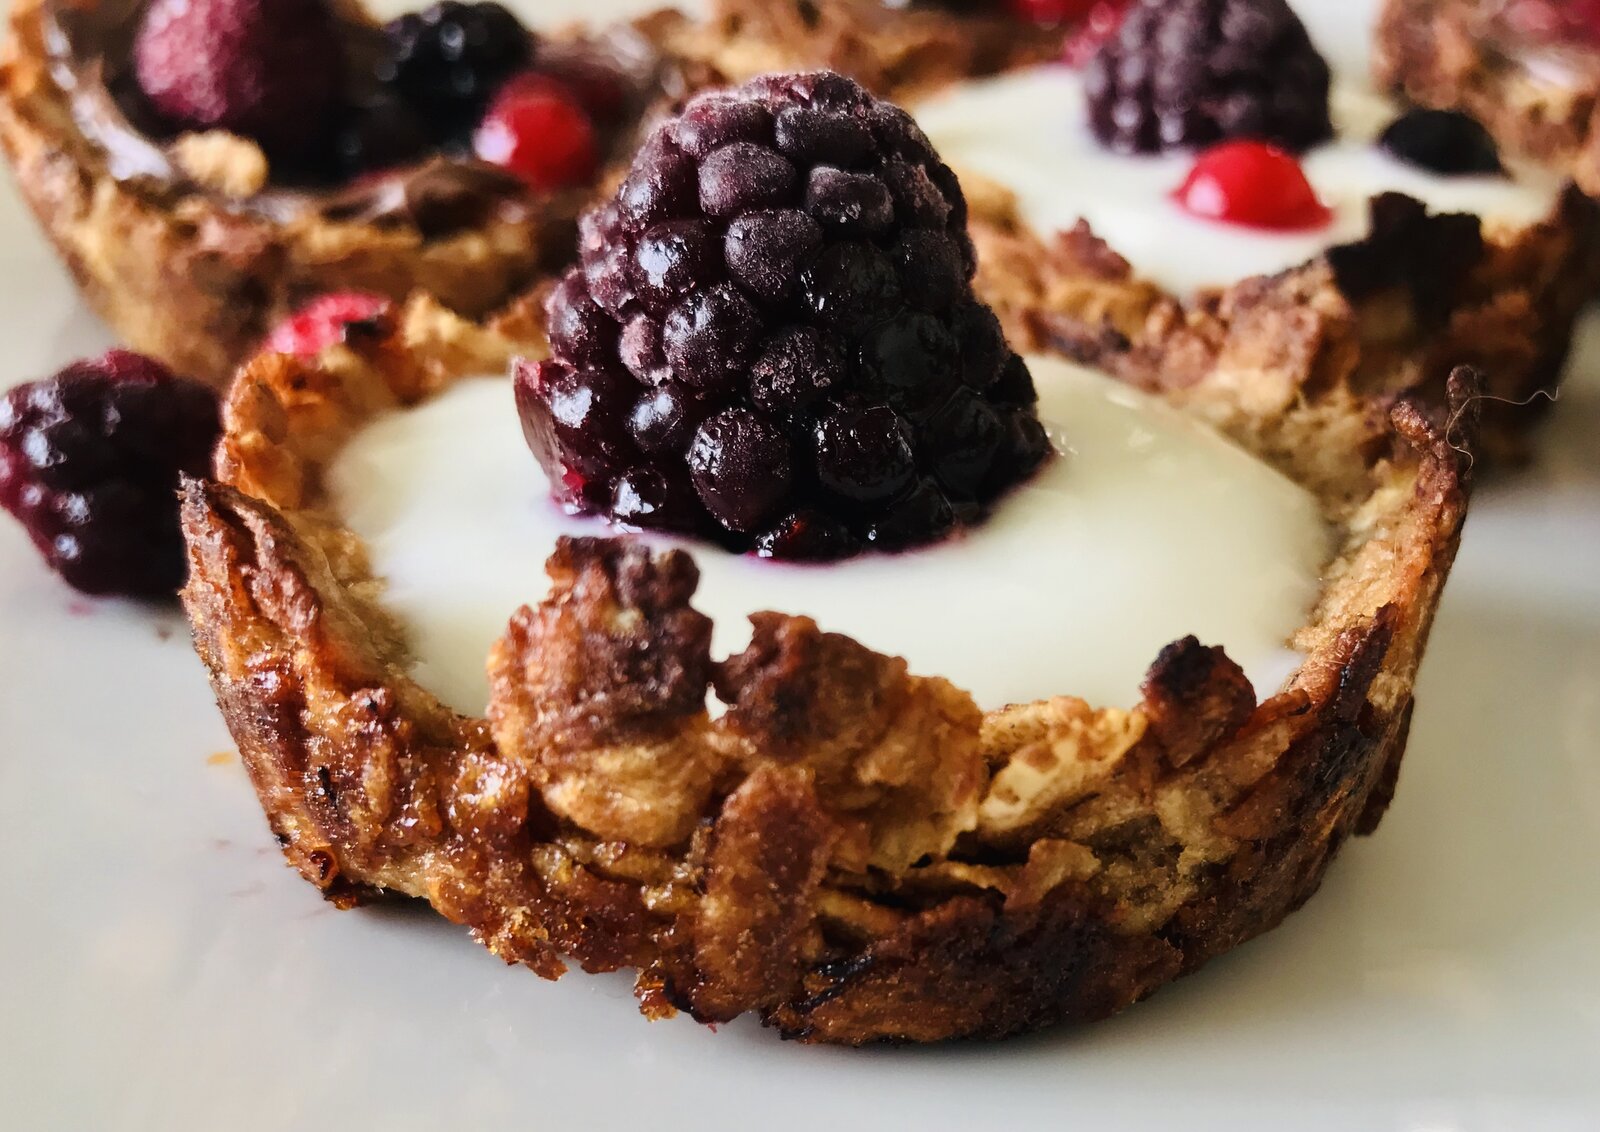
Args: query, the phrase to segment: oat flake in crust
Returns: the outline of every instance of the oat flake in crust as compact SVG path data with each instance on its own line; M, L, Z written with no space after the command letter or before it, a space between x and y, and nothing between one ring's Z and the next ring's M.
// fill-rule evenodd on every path
M575 219L592 190L576 189L535 197L505 186L507 175L484 169L477 176L497 180L488 195L496 202L472 220L434 224L415 215L345 216L315 208L283 219L237 204L261 187L268 169L256 145L222 132L188 135L173 149L179 177L114 177L108 153L74 120L72 101L53 68L49 44L52 5L86 13L115 0L15 0L0 57L0 137L23 195L93 308L135 349L164 360L179 372L222 385L238 363L256 349L269 329L309 298L328 291L361 290L398 298L423 290L469 318L485 317L530 284L551 261L559 262L571 248ZM669 12L617 31L619 50L660 54L652 63L666 98L704 80L683 70L668 44L682 27L682 18Z
M1394 786L1411 711L1413 680L1465 513L1475 422L1472 374L1459 372L1439 413L1367 386L1419 367L1427 341L1348 301L1323 266L1246 285L1170 329L1163 354L1103 331L1074 349L1127 379L1158 387L1157 373L1183 375L1173 398L1220 420L1251 449L1314 491L1341 539L1318 606L1295 640L1306 659L1284 688L1261 701L1222 649L1179 640L1153 659L1140 704L1097 707L1067 696L983 714L963 690L792 615L758 614L751 647L731 659L709 656L710 624L692 608L697 573L690 557L608 539L564 540L546 566L555 584L543 604L515 612L489 660L494 691L487 719L458 716L407 676L405 638L384 610L361 545L327 510L320 479L340 446L374 414L419 402L456 377L494 371L511 351L540 348L531 316L482 331L422 300L313 364L276 356L253 360L232 389L216 484L189 483L182 503L193 572L183 598L216 694L289 862L341 907L393 892L425 899L502 957L554 978L573 960L589 972L634 967L641 1009L652 1018L683 1010L709 1023L752 1011L790 1037L840 1044L994 1037L1110 1015L1277 923L1312 893L1342 842L1377 825ZM1139 309L1141 292L1087 250L1049 284L1108 314ZM714 719L704 709L708 687L729 707Z

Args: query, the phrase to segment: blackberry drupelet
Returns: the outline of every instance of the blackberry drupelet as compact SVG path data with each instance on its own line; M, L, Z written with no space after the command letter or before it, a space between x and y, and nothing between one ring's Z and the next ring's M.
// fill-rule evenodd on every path
M960 186L907 114L835 73L762 77L734 90L700 96L648 138L614 200L589 213L580 226L581 261L552 293L547 308L552 360L516 363L516 392L527 438L563 505L635 526L698 534L737 550L790 559L839 559L865 548L893 550L928 542L981 518L1000 494L1032 473L1050 452L1027 367L1007 346L996 317L973 296L974 255Z
M390 51L377 63L377 79L424 118L436 141L464 141L481 118L501 84L531 65L535 47L533 36L508 9L494 2L466 3L444 0L416 13L402 15L385 26Z
M180 473L206 476L220 429L217 396L205 386L175 377L155 360L115 349L98 360L74 363L49 379L16 387L0 400L0 504L21 522L46 562L70 584L84 593L169 598L184 581L185 559L176 495Z
M1330 71L1299 19L1284 0L1141 0L1126 13L1118 31L1089 62L1086 78L1090 127L1104 145L1123 152L1152 152L1180 148L1200 148L1228 139L1259 139L1298 153L1333 136L1329 111Z

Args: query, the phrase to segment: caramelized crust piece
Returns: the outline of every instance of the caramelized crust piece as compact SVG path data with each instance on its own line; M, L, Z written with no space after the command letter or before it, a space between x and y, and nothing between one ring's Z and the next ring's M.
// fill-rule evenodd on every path
M1471 215L1429 214L1419 202L1400 194L1382 194L1372 201L1372 235L1280 275L1250 279L1183 304L1146 282L1085 226L1044 241L1019 221L1009 192L968 178L980 266L977 289L999 312L1013 341L1056 350L1182 404L1280 465L1298 463L1307 475L1322 453L1383 448L1389 428L1386 412L1353 413L1357 399L1387 408L1410 398L1443 410L1451 371L1464 364L1480 371L1492 400L1483 414L1482 454L1499 463L1518 464L1531 453L1531 431L1548 410L1560 385L1576 318L1600 287L1600 208L1570 187L1550 220L1513 233L1486 229ZM1337 459L1320 476L1337 478Z
M716 0L706 33L718 68L732 78L743 78L770 71L832 69L851 76L881 96L900 98L960 79L994 73L1014 65L1053 58L1061 53L1061 30L1043 29L990 3L967 4L930 0L890 3L880 0Z
M693 942L692 973L680 990L697 1017L709 1022L730 1020L747 1010L776 1008L804 974L806 954L814 952L818 901L838 830L818 801L812 776L802 768L765 765L755 770L723 803L705 869L704 896L689 928Z
M811 620L764 612L752 618L754 633L750 648L719 667L716 693L729 706L724 722L748 762L771 758L810 770L820 799L846 826L847 836L835 853L839 865L858 871L874 868L900 872L926 856L944 856L959 835L975 827L982 769L977 740L982 717L970 697L943 680L910 676L904 660L880 656L843 635L822 633Z
M710 739L705 703L710 671L711 621L687 605L698 582L698 569L682 552L653 557L641 546L604 540L562 541L547 567L560 599L518 611L489 658L492 687L489 715L502 756L528 774L553 812L605 839L657 849L679 844L692 833L728 761Z

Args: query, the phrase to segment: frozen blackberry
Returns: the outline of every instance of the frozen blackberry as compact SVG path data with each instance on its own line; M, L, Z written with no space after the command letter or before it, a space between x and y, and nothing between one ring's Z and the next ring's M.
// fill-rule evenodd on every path
M1408 111L1393 121L1380 136L1379 145L1396 158L1419 168L1445 176L1494 175L1504 172L1495 142L1484 127L1470 115L1454 110L1415 108Z
M1032 473L1050 452L1026 366L1006 344L997 320L973 295L974 257L960 185L908 116L839 74L817 73L759 78L735 90L701 95L646 140L614 200L591 212L580 225L581 261L553 292L546 309L553 359L516 364L517 399L528 441L564 505L633 526L699 534L741 551L792 559L842 558L865 548L893 550L929 542L982 517L1000 494Z
M155 360L115 349L98 360L74 363L49 379L15 387L0 402L0 504L22 523L47 564L82 593L152 597L171 596L184 580L185 560L176 495L180 474L205 476L220 431L217 398L207 387L175 377Z
M390 22L385 29L389 50L377 64L377 79L424 118L437 141L459 140L470 134L501 85L531 64L535 46L533 36L508 9L494 2L468 3L444 0L416 13L407 14Z
M1126 14L1117 32L1089 62L1086 75L1089 123L1098 140L1112 149L1129 152L1154 152L1179 148L1202 148L1227 139L1263 140L1298 153L1333 136L1329 111L1330 69L1313 45L1304 26L1284 0L1140 0Z

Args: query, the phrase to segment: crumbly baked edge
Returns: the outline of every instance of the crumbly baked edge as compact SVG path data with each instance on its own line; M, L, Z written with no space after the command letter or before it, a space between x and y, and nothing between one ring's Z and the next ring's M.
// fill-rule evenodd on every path
M1314 489L1343 540L1318 607L1296 640L1306 659L1284 688L1261 702L1224 651L1181 640L1157 658L1132 709L1097 708L1067 696L982 714L963 691L792 616L760 614L748 652L714 663L707 622L690 607L696 572L684 554L652 555L623 540L565 541L550 561L551 597L514 615L490 662L494 695L488 719L457 716L407 676L404 636L386 615L359 541L321 509L319 474L349 435L375 414L419 401L463 373L493 372L511 352L541 349L532 306L493 331L470 326L421 299L311 364L280 356L254 359L232 388L216 484L188 483L183 505L192 574L183 598L220 704L289 862L341 906L393 892L425 899L503 958L556 978L569 958L590 971L635 967L642 1011L721 1021L752 1010L789 1037L840 1044L992 1037L1110 1015L1275 924L1312 894L1343 840L1374 828L1392 792L1410 716L1413 679L1466 510L1477 402L1471 375L1456 375L1447 411L1362 391L1365 351L1386 339L1317 264L1270 284L1248 284L1212 310L1189 311L1167 358L1107 337L1092 355L1129 377L1170 367L1198 375L1175 401L1233 406L1237 437ZM731 706L716 720L703 710L709 685Z
M284 223L229 207L222 198L201 192L173 193L170 186L147 187L112 176L102 151L79 132L66 95L52 75L44 41L43 0L15 0L0 57L0 138L24 197L90 304L131 347L159 358L181 372L222 386L274 325L310 297L330 291L361 290L401 299L423 290L469 318L486 317L532 283L571 242L577 215L592 194L584 189L506 206L471 227L446 236L426 237L413 224L340 221L310 215Z
M1002 11L960 13L937 8L892 8L881 0L716 0L704 28L698 34L699 52L714 59L719 70L734 80L766 72L826 68L846 73L881 96L899 100L955 80L993 73L1021 64L1046 60L1061 54L1061 31L1044 29Z
M1214 360L1250 376L1272 371L1285 347L1277 322L1314 318L1317 305L1344 305L1359 313L1365 345L1352 388L1378 405L1409 398L1437 408L1446 405L1449 375L1462 364L1480 371L1485 388L1479 453L1496 466L1524 463L1535 451L1537 426L1557 399L1577 319L1600 287L1600 208L1575 188L1566 189L1550 219L1515 231L1485 229L1472 216L1428 213L1420 203L1397 193L1374 197L1372 235L1276 276L1255 277L1184 303L1134 274L1128 263L1084 224L1046 239L1034 233L1018 218L1012 195L1002 187L965 175L980 263L977 290L997 309L1014 341L1111 368L1125 379L1177 402L1253 448L1274 445L1262 426L1304 406L1300 392L1283 383L1248 398L1202 380ZM1387 425L1375 412L1364 429L1343 428L1342 441L1359 447L1382 443ZM1291 443L1319 449L1335 444L1310 421Z
M1381 86L1426 107L1463 110L1480 121L1505 151L1530 157L1571 175L1586 192L1600 196L1600 79L1565 85L1532 73L1524 63L1501 49L1483 6L1458 0L1385 0L1377 29L1375 75Z

